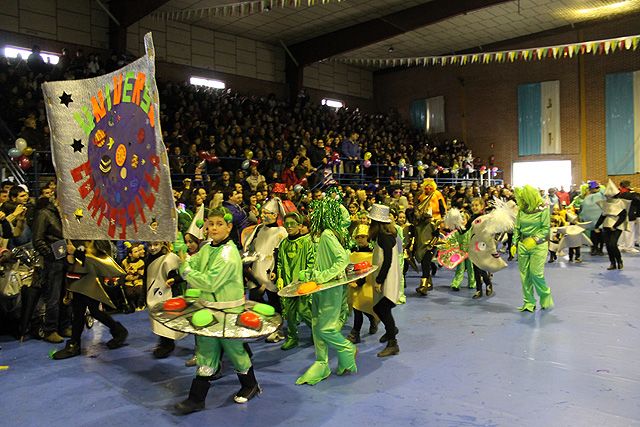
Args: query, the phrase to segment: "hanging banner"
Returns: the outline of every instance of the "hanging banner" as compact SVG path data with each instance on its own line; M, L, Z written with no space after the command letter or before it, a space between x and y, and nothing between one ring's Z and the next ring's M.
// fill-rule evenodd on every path
M625 50L636 50L640 41L640 35L635 35L611 39L583 42L570 44L492 52L455 55L402 58L366 58L366 62L374 66L383 67L394 64L398 61L402 64L422 61L423 65L443 65L454 64L465 65L469 63L474 64L478 63L487 64L494 62L502 63L508 60L513 63L516 59L527 61L551 58L556 59L566 57L571 58L580 54L609 54ZM353 58L338 57L329 59L332 61L345 63Z
M235 2L211 7L188 9L170 12L155 12L149 15L156 19L158 18L166 20L187 20L198 17L201 18L205 15L208 17L227 17L231 16L238 17L243 17L272 10L275 8L284 8L291 7L295 8L310 7L332 3L340 3L344 0L290 0L286 1L280 0L255 0L253 1Z
M168 161L160 127L159 99L155 79L155 56L152 38L150 32L143 37L147 55L114 72L91 79L50 82L42 85L51 135L51 148L58 181L58 197L65 239L83 240L96 239L116 240L175 241L177 226L177 218L171 185Z

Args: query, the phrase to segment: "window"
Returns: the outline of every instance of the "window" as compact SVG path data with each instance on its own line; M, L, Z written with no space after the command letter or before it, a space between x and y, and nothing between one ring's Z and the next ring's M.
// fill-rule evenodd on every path
M514 187L518 187L526 184L545 190L552 187L559 188L562 186L566 189L569 189L572 182L571 165L571 160L561 160L557 161L545 161L517 162L513 163L513 173L512 182Z
M210 87L216 89L225 89L226 85L223 81L192 76L190 79L190 83L193 85Z
M336 110L344 107L344 103L341 101L332 99L324 98L326 99L322 99L321 104L336 109Z
M6 46L4 49L4 56L7 58L17 58L19 54L22 58L22 59L26 60L31 53L32 53L30 49L18 47L10 46ZM59 59L58 55L53 53L41 51L40 56L44 59L45 63L49 63L54 65L58 63Z

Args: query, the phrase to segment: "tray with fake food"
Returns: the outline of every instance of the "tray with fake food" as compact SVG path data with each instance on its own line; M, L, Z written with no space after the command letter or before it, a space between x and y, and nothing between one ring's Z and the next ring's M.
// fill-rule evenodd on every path
M278 292L278 295L282 297L297 297L311 294L329 289L362 279L376 271L378 267L366 261L355 264L351 264L345 269L345 273L325 283L319 283L312 280L304 282L298 281L287 286Z
M148 310L152 318L170 329L181 332L216 338L253 340L267 336L276 331L282 323L282 317L271 306L251 301L247 301L241 306L234 309L220 310L206 307L206 301L199 300L196 290L190 289L182 296L170 299L164 302L156 304Z

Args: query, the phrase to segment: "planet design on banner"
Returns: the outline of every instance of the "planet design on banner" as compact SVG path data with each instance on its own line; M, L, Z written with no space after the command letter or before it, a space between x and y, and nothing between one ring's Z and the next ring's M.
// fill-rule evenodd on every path
M147 55L114 72L93 78L73 81L46 82L42 86L46 100L60 98L60 105L49 101L46 105L52 140L52 150L58 183L64 237L69 239L154 240L171 241L175 239L177 228L177 216L173 199L168 161L159 126L159 99L155 81L154 50L151 35L146 34L145 45Z

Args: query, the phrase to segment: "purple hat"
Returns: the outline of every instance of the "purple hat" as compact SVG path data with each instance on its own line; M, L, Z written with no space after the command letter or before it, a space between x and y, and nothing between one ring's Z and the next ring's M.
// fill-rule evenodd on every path
M595 189L600 187L599 183L597 181L593 180L594 181L589 181L589 189Z

